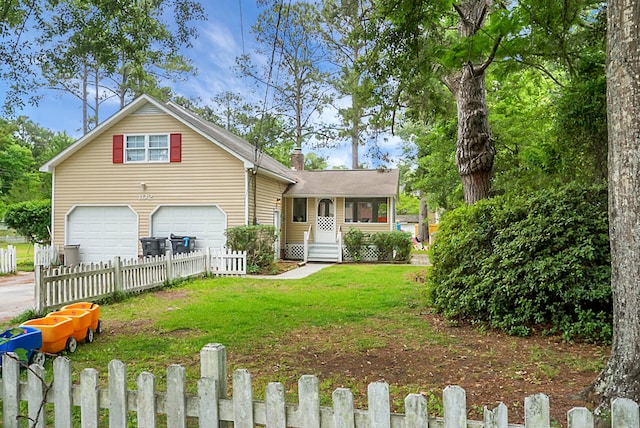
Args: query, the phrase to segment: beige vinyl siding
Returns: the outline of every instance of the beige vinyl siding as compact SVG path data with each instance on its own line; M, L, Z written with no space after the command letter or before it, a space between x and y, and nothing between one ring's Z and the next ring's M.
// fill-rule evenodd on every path
M286 189L287 183L281 182L271 177L258 173L257 178L257 196L256 200L257 210L257 220L259 224L268 225L273 225L274 210L281 210L282 194ZM251 183L249 191L249 208L250 215L249 219L252 223L254 212L253 186Z
M307 208L308 206L307 222L293 222L293 198L285 198L283 205L284 227L284 232L285 236L283 238L285 242L303 242L304 238L304 234L308 229L310 224L310 218L313 214L313 220L315 223L315 214L311 211L314 211L313 207L315 203L315 198L307 198Z
M150 215L159 205L216 204L227 214L227 227L245 224L245 180L243 163L170 116L166 115L133 115L123 119L110 128L106 129L55 169L54 210L54 243L64 244L64 223L66 213L75 205L129 205L139 216L139 236L149 236ZM112 135L117 134L149 134L153 133L182 133L182 163L131 163L113 164L112 159ZM145 190L140 184L145 182Z
M318 200L322 198L307 198L308 204L308 215L306 223L294 223L292 220L293 202L293 198L286 198L284 203L285 223L285 242L303 242L304 238L304 232L307 231L310 224L312 225L312 234L311 239L314 240L313 231L315 227ZM338 227L340 227L343 235L353 228L361 230L368 233L383 232L387 232L393 230L393 226L388 223L344 223L344 216L345 198L335 198L336 222Z

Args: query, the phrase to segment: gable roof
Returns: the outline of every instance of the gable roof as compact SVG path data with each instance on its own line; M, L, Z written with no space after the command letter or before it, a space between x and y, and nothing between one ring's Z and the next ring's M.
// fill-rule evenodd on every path
M386 169L384 170L334 170L312 171L292 171L297 181L296 185L292 185L285 191L285 196L298 197L332 196L353 197L396 197L399 187L399 169Z
M151 104L163 112L173 117L194 131L243 162L246 168L253 168L256 163L258 167L258 172L264 172L291 183L295 182L292 171L265 153L260 152L255 163L256 151L254 146L231 132L201 118L183 107L173 103L163 103L147 95L141 95L77 141L39 168L41 172L53 172L56 166L63 162L79 149L83 147L122 119L134 113L147 104Z

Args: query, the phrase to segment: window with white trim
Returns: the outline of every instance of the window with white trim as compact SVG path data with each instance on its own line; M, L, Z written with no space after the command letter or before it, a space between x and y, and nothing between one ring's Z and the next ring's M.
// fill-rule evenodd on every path
M345 198L345 223L384 223L388 222L387 203L387 198Z
M293 222L301 222L303 223L307 221L307 198L293 198L293 205L292 214Z
M151 135L127 135L125 138L125 162L129 163L140 162L169 162L169 134L153 134Z

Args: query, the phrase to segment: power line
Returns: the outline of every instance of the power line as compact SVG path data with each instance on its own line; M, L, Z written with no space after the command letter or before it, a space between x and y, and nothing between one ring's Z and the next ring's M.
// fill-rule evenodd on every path
M267 109L267 104L270 86L273 73L273 69L275 61L275 56L277 48L282 15L282 11L284 6L284 0L280 0L277 7L277 15L276 26L273 41L268 73L266 81L265 95L263 102L263 106L260 119L258 126L257 140L255 143L256 148L255 153L255 160L257 163L259 157L262 153L258 146L258 141L262 134L262 130Z
M243 56L246 54L245 49L244 28L243 21L242 4L242 0L238 0L239 6L240 22L241 38L242 52Z

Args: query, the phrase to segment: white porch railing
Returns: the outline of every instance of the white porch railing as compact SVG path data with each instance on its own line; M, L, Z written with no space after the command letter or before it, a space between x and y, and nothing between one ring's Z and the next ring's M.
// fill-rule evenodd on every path
M338 263L342 263L343 261L342 241L342 237L341 226L340 224L337 229L337 232L336 241L338 244Z
M309 243L310 238L312 229L312 225L309 225L308 230L304 232L304 256L303 260L305 264L308 261Z
M0 274L13 273L17 272L17 267L16 248L12 245L8 245L7 249L1 248L0 251Z

